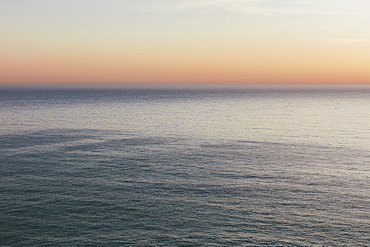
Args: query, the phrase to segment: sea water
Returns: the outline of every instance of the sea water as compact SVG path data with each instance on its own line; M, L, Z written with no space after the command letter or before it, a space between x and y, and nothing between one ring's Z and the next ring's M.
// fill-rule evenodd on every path
M370 245L370 87L258 87L232 88L5 88L0 88L0 246L47 245L62 246L244 246L267 245Z

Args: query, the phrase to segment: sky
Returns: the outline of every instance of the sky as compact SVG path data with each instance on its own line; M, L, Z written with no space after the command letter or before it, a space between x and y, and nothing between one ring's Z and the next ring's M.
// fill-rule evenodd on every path
M370 0L146 0L0 0L0 83L184 83L360 83L370 83Z

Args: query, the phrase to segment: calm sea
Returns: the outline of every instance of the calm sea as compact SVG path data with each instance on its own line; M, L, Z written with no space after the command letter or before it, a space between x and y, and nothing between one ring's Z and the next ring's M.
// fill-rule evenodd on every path
M0 94L0 246L104 246L177 246L336 245L362 246L370 244L370 87L265 87L235 88L147 88L1 88Z

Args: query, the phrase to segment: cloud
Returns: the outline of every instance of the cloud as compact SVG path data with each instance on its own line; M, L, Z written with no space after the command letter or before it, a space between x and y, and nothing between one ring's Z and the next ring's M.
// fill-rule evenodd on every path
M366 43L370 41L369 39L351 38L308 38L303 40L308 41L310 41L322 43L332 43L339 44L356 43Z
M134 11L151 12L163 12L184 10L191 9L201 9L210 6L219 6L224 7L236 1L237 0L159 0L155 1L151 0L107 0L108 2L116 4L125 9Z
M304 14L317 15L342 15L348 13L348 9L344 8L347 6L342 6L339 1L326 0L322 1L313 0L309 2L305 1L296 1L280 0L276 1L272 0L262 0L258 1L234 1L227 5L226 7L231 11L260 15L267 15L271 16L284 15L300 15Z
M212 6L216 6L229 11L249 14L274 16L279 15L300 15L304 14L319 15L342 15L353 14L357 12L363 13L368 11L370 8L370 4L364 0L355 0L351 1L347 0L313 0L309 1L305 0L155 0L107 0L118 4L122 7L129 10L151 12L161 12L176 11L194 9L200 10Z

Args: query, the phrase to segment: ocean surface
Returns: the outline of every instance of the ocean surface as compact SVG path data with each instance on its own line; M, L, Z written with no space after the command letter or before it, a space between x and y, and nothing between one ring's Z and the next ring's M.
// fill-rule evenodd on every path
M16 88L6 87L0 88L0 246L262 246L284 246L331 245L370 246L370 87L251 86L234 88L60 88Z

